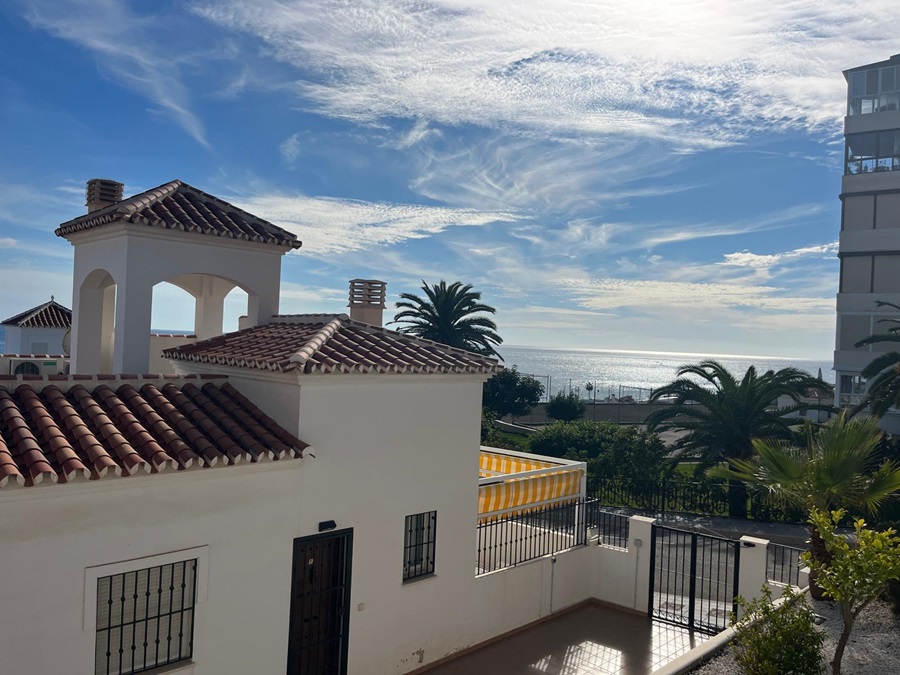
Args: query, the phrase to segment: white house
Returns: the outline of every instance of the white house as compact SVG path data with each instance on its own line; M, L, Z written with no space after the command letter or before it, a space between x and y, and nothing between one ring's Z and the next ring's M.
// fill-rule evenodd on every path
M647 612L650 559L641 544L652 538L649 519L633 519L623 547L585 546L584 464L479 448L482 382L499 367L492 359L385 329L380 325L385 291L381 282L353 280L349 315L277 315L280 256L300 243L290 233L177 181L122 201L119 184L92 181L88 188L111 201L56 231L75 245L73 375L0 375L0 635L3 674L160 672L206 674L370 675L411 673L565 608L596 599ZM197 298L197 338L164 352L174 374L149 374L149 303L154 282L175 279ZM249 294L246 328L220 336L223 289L238 284ZM572 519L562 529L508 524L503 515L560 503ZM765 547L758 566L745 558L741 574L765 568ZM765 576L747 581L751 594Z
M71 326L73 311L56 302L52 296L49 301L0 322L5 331L6 348L4 353L18 355L63 355L68 350L64 347L63 340L65 335Z

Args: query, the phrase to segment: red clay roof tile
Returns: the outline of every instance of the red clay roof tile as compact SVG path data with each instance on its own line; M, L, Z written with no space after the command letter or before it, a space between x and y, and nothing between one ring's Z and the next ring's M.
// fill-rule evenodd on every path
M51 299L50 301L2 321L0 325L34 328L60 328L65 329L71 327L72 317L72 311Z
M301 243L294 234L185 183L177 180L133 196L112 205L61 224L54 233L62 237L73 233L109 224L117 221L167 229L184 231L293 248L299 248Z
M383 328L351 320L345 315L294 315L273 317L271 323L164 350L162 355L172 359L282 372L299 371L305 373L493 373L500 369L498 362L485 356Z
M106 383L78 384L65 391L55 384L35 385L23 382L13 392L0 385L0 489L36 485L44 481L66 483L78 478L100 479L108 475L130 476L144 469L154 473L169 469L237 463L245 457L251 461L302 456L307 445L282 428L230 385L205 382L202 391L190 382L181 387L168 380L160 391L151 381L122 382L116 392Z

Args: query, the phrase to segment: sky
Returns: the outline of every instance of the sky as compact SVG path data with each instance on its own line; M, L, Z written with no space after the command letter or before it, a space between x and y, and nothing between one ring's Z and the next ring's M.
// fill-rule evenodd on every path
M471 284L496 311L498 329L507 344L560 348L626 349L825 358L833 351L845 83L840 71L900 53L894 3L745 0L590 1L502 0L180 0L148 3L113 0L14 0L0 4L0 314L5 318L50 298L71 305L72 247L52 233L58 224L84 213L84 182L97 176L119 180L128 196L178 178L296 233L304 245L284 260L281 312L346 312L347 281L359 277L387 280L391 315L398 294L443 279ZM154 328L190 329L194 315L188 295L164 284L154 291ZM242 310L238 292L228 299L228 329Z

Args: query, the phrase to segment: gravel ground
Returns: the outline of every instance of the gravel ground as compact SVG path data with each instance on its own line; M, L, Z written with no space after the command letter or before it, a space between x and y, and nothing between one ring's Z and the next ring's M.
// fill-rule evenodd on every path
M879 602L867 607L856 621L842 660L842 675L885 675L900 673L900 617L894 614L887 603ZM830 663L842 626L838 608L834 603L811 601L814 611L825 620L819 627L827 633L824 647L825 667L822 672L826 674L831 672ZM741 672L733 657L730 647L718 656L698 669L692 671L692 675L732 675Z

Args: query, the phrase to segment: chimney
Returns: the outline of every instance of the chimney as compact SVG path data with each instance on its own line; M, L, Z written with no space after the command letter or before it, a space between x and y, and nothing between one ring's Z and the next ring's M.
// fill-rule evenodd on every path
M86 190L86 204L88 208L88 213L92 213L96 211L121 201L123 196L123 184L118 182L107 179L96 178L87 181Z
M353 279L350 283L349 297L350 319L379 327L383 326L383 311L385 307L386 287L386 282L375 280Z

